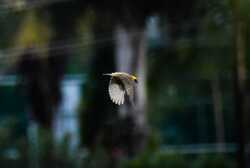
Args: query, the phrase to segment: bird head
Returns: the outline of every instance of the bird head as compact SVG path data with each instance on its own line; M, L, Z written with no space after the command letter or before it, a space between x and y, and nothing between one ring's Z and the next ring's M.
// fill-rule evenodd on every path
M137 77L136 76L121 72L116 72L112 73L108 73L102 74L106 76L118 77L124 75L125 75L130 78L130 79L136 83L138 83Z
M138 83L137 77L132 75L131 74L131 79L137 83Z

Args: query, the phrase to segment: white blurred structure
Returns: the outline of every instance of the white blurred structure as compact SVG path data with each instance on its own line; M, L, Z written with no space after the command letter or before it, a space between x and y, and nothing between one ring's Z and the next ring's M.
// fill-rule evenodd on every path
M73 150L78 146L79 142L79 138L78 109L80 101L81 93L81 86L83 82L83 80L82 76L76 75L72 76L70 76L66 77L64 81L62 83L62 101L58 111L55 116L53 129L55 140L59 143L63 141L65 137L70 138L68 139L69 141L70 149Z
M84 82L84 78L85 79L83 75L66 75L61 85L62 97L62 101L58 109L58 111L54 117L53 130L53 134L56 141L60 143L67 136L69 139L70 150L74 150L77 146L79 143L79 138L78 109L80 101L81 95L81 87ZM16 86L16 85L18 81L17 77L14 75L0 75L0 86ZM38 128L36 123L32 121L30 121L28 128L28 134L31 140L32 141L36 139L37 135L37 130Z

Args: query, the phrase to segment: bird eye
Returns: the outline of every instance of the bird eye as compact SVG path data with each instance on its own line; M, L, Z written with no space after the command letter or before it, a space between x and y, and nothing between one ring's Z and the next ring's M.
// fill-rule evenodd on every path
M138 83L138 80L136 79L133 80L137 83Z

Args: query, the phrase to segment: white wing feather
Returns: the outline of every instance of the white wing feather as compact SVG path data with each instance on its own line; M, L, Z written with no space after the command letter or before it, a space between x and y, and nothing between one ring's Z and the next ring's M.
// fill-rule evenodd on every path
M109 94L112 101L116 104L120 105L124 103L125 90L124 90L122 86L118 83L117 82L114 78L111 78L109 85Z
M132 104L134 100L134 91L135 87L134 83L135 85L134 81L133 81L126 76L122 76L121 78L121 82L122 81L124 85L126 90L126 94L128 95L129 99L131 102Z

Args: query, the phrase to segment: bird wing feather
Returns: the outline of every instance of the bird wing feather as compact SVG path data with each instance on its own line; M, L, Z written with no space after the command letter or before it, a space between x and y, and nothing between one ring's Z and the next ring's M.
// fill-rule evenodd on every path
M125 90L123 85L121 81L118 81L120 80L114 77L111 77L111 79L109 85L109 94L112 101L116 104L120 105L124 103Z
M134 81L130 79L130 78L126 76L122 76L121 79L122 82L126 91L127 96L128 95L131 102L131 104L134 100L134 93L135 85Z

